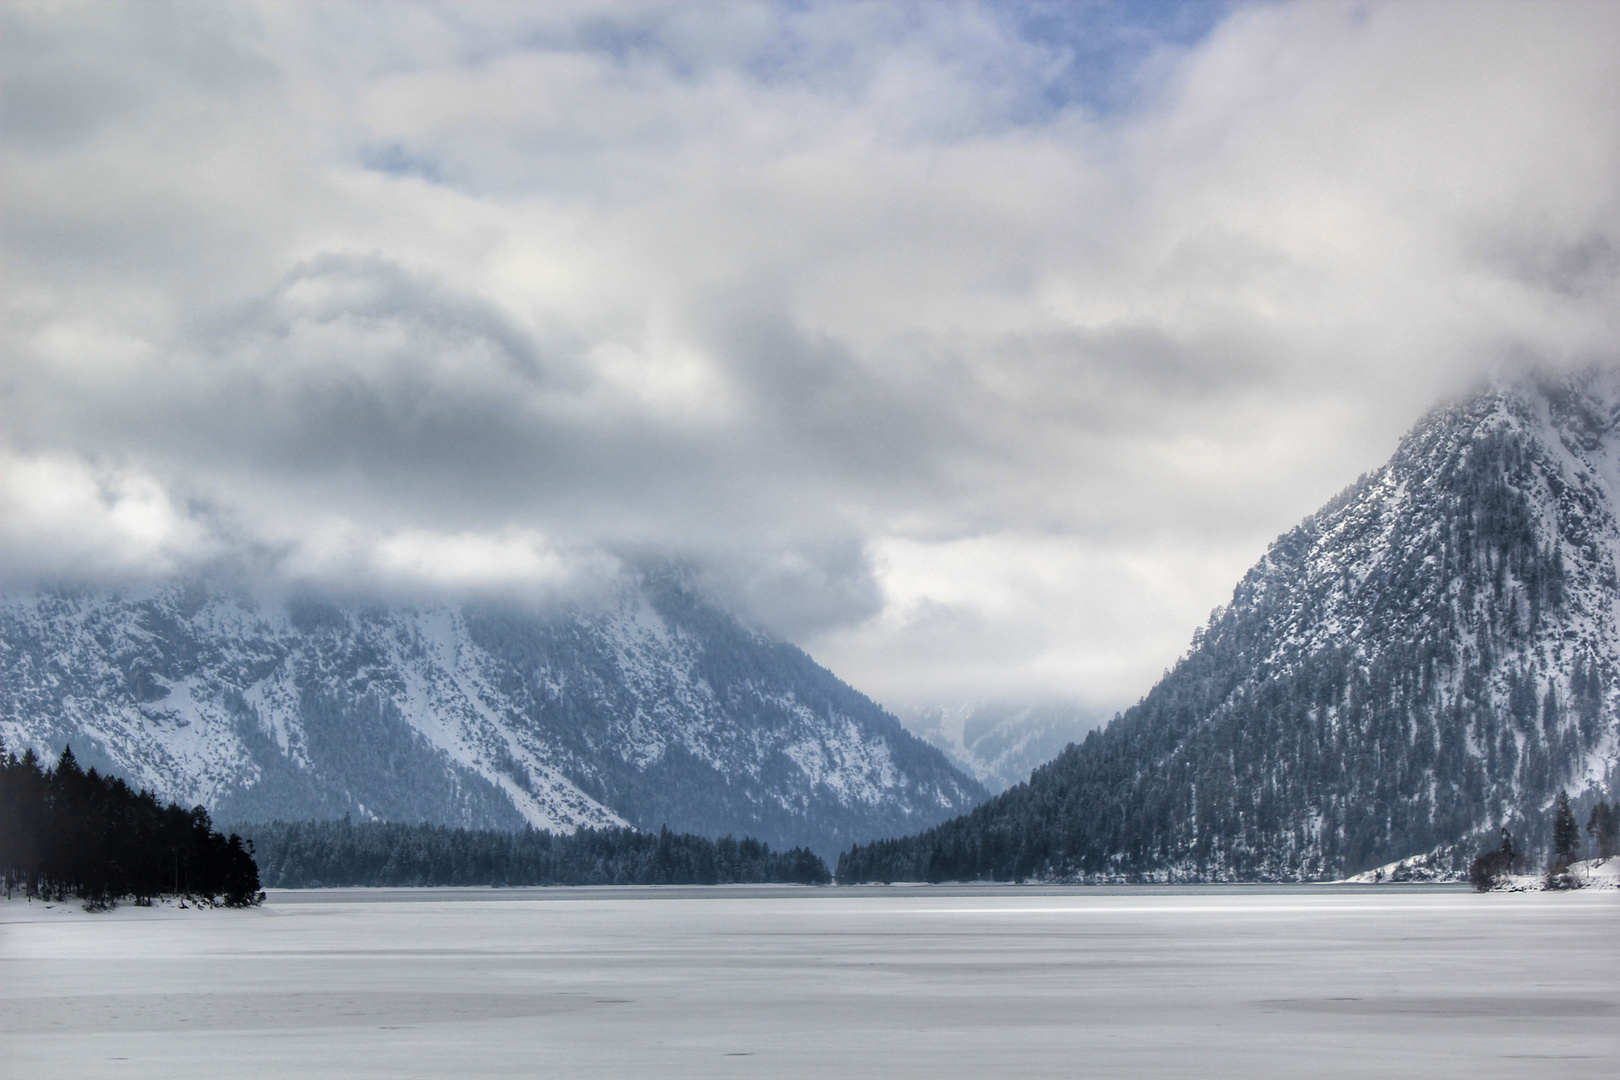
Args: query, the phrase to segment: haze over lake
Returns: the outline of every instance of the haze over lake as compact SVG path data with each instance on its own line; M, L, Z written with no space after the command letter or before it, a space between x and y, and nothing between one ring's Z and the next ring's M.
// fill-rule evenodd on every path
M65 1077L700 1077L1204 1076L1611 1077L1620 1058L1619 893L1476 895L1450 887L1068 888L349 890L273 893L263 910L240 912L121 908L108 916L15 901L0 907L0 1039L10 1080Z

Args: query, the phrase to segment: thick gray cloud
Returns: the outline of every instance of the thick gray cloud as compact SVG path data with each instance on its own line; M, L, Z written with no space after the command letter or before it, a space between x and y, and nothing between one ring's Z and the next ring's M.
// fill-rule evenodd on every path
M1614 5L1278 4L1179 7L838 5L7 5L3 23L0 561L8 580L119 580L227 567L272 581L348 589L553 592L589 586L646 551L691 558L719 593L890 704L1060 697L1112 709L1141 693L1269 540L1383 457L1428 404L1508 364L1616 362L1620 311L1620 9Z

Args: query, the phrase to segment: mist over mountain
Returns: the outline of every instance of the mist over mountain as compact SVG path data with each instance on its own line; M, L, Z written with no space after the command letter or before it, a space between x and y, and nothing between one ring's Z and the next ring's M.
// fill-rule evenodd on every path
M1099 720L1075 705L990 702L918 708L902 711L900 715L907 728L946 754L951 762L986 786L994 794L1028 779L1033 769L1057 756L1068 744L1083 739L1088 732L1100 726Z
M961 701L1080 701L1108 716L1137 699L1269 539L1383 458L1415 416L1509 357L1611 357L1620 334L1620 4L1358 2L498 4L233 3L71 2L0 5L0 256L0 583L109 585L188 578L239 559L256 580L399 595L569 591L626 549L678 556L704 568L729 609L808 652L889 708Z
M1615 790L1620 699L1620 522L1620 371L1605 369L1501 384L1429 413L1408 433L1387 465L1361 479L1277 541L1194 638L1191 650L1137 705L973 813L916 836L858 848L841 860L840 880L1016 878L1328 879L1429 851L1459 865L1504 824L1532 846L1546 842L1547 808L1561 788L1585 803Z
M681 572L664 565L631 573L609 599L539 612L501 603L365 603L312 598L268 603L194 584L169 584L138 591L13 590L0 602L0 731L10 749L33 747L50 758L70 742L79 758L168 798L207 805L218 820L357 818L489 828L615 826L754 836L776 846L805 845L830 854L855 841L927 826L971 808L986 792L883 710L790 645L750 629L700 596Z

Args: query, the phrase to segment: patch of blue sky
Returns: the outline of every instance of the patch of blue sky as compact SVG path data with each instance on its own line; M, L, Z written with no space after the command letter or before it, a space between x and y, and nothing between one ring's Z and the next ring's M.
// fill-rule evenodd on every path
M1080 105L1101 118L1130 112L1154 90L1148 67L1151 60L1164 52L1190 49L1205 39L1240 5L1234 0L1016 0L995 0L989 5L1019 37L1048 51L1053 62L1043 70L1039 94L1045 107L1055 112Z
M1036 125L1070 109L1082 109L1101 121L1124 117L1154 99L1172 68L1174 57L1198 46L1244 3L1270 3L1276 0L984 0L976 6L1000 26L1010 47L975 54L983 39L934 38L934 46L951 52L953 44L966 50L940 58L997 91L985 101L998 101L967 128ZM868 72L839 71L840 53L857 54L854 43L822 38L810 45L791 32L763 38L741 66L750 76L764 82L799 80L827 86L846 81L857 86ZM925 27L940 11L928 3L898 5L887 28L899 43L911 31L927 34ZM825 5L809 0L788 0L778 10L810 18Z
M361 163L365 169L395 176L413 176L435 184L444 183L439 162L433 158L415 153L397 141L364 147L361 151Z
M628 18L622 13L589 15L573 28L572 43L576 48L605 53L622 65L641 57L658 56L672 72L690 77L697 66L686 50L669 41L655 11L642 13L632 13Z
M933 33L952 20L951 8L928 3L902 3L866 9L866 17L840 18L850 10L821 0L786 0L757 9L676 5L584 10L576 17L541 21L506 39L485 38L462 57L463 63L478 67L512 51L582 53L608 58L619 68L651 67L680 82L699 82L726 68L761 85L802 84L823 93L861 95L887 45L919 41L958 76L985 88L980 110L950 120L934 117L929 134L946 140L1003 128L1039 125L1069 110L1082 109L1101 121L1125 117L1155 96L1171 66L1160 61L1197 46L1243 3L1273 0L985 0L972 6L999 27L999 44L973 34ZM361 155L365 168L396 176L413 176L434 183L448 182L439 160L392 141L368 147ZM863 33L877 35L878 47L855 36Z
M1100 117L1129 112L1154 90L1154 57L1196 46L1246 0L983 0L978 6L1005 28L1009 37L1034 47L1042 60L1011 77L1004 65L1007 57L950 57L966 67L982 65L989 80L1016 84L1016 121L1038 121L1042 116L1080 105ZM520 48L600 53L620 64L653 63L678 79L704 79L715 67L730 67L763 84L801 82L825 87L860 84L867 72L847 69L862 53L859 43L804 29L832 6L824 0L785 0L769 7L775 17L729 19L737 10L713 9L717 35L708 41L700 30L706 13L703 5L605 10L533 32ZM871 23L867 29L900 41L939 17L942 7L931 3L889 4L886 17Z

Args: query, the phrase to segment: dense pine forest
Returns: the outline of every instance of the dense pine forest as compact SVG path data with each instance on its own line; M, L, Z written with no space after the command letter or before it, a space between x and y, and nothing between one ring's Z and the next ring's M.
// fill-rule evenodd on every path
M266 884L272 887L630 885L766 883L827 884L832 878L822 858L801 847L778 853L759 840L723 838L718 841L663 829L655 833L624 828L586 829L567 836L529 829L516 832L462 829L434 825L344 821L276 822L236 826L251 839Z
M167 894L234 906L255 905L263 898L251 849L236 834L227 837L214 830L207 811L200 806L187 810L174 803L163 805L147 790L134 791L122 780L81 769L68 746L53 768L43 768L34 751L0 756L0 874L8 897L19 891L27 897L61 900L78 897L91 907L106 907L125 897L144 904Z

